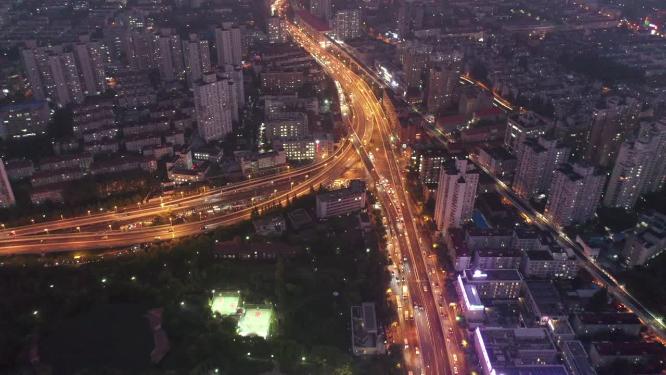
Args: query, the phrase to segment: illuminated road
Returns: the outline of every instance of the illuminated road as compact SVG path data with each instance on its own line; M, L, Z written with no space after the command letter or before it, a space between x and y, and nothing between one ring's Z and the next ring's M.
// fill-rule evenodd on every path
M155 202L146 207L138 207L122 212L112 212L35 224L2 231L4 238L0 243L0 255L87 250L126 247L138 244L156 242L199 234L220 226L231 225L248 219L254 209L285 203L289 199L309 193L311 187L333 181L349 169L357 157L349 140L344 138L336 151L326 159L310 166L286 172L278 176L262 177L219 189L212 190L192 196L179 198L166 202ZM156 225L129 230L101 230L84 231L82 227L87 226L98 228L112 222L139 220L143 218L169 214L170 212L209 207L217 197L222 200L225 195L235 195L245 192L249 197L256 192L272 189L276 187L269 197L256 203L250 202L242 208L233 212L184 223ZM362 136L366 133L364 120L353 123L353 131ZM67 230L75 230L70 233L62 233ZM284 186L279 191L277 185Z
M542 230L549 232L563 248L570 249L584 268L620 302L634 312L641 320L645 324L650 327L651 331L662 340L666 340L665 325L661 317L653 313L643 305L611 274L603 268L594 260L585 254L580 244L574 241L559 228L542 214L538 212L527 202L518 196L502 181L492 174L483 166L470 156L470 160L495 181L496 191L511 203L519 212L527 217ZM430 123L424 127L431 135L445 146L447 142L444 134Z
M146 227L128 231L112 230L101 232L56 233L36 236L24 236L3 240L0 247L0 254L4 255L26 253L45 253L63 251L84 250L130 246L136 244L153 242L190 236L204 232L220 226L232 225L248 219L255 207L259 208L280 203L284 204L289 199L309 193L311 187L326 183L340 175L351 166L355 157L350 143L346 141L343 146L343 150L339 156L334 157L325 168L311 175L301 183L294 185L292 189L275 194L271 197L255 205L251 205L234 212L191 222L174 225L166 224Z
M139 220L167 214L175 210L183 210L204 206L213 201L224 201L233 198L236 194L244 192L248 193L262 190L272 190L272 186L277 186L281 184L302 182L328 166L329 162L342 154L344 148L340 148L329 157L321 161L304 167L286 171L280 174L254 178L238 183L231 184L222 188L207 189L203 192L198 194L172 197L165 199L155 198L150 202L120 209L111 209L103 212L58 220L51 220L13 228L8 228L0 231L0 238L16 236L43 235L47 233L68 229L85 231L87 226L101 227L120 221L126 221Z
M289 29L294 39L310 53L342 87L344 93L350 98L349 102L354 114L353 121L369 122L368 128L372 129L369 139L352 135L352 141L377 188L378 198L384 209L389 230L394 263L398 264L406 281L406 299L410 302L409 306L401 305L403 310L414 311L414 320L406 322L402 319L403 324L413 324L416 331L415 335L408 333L410 327L402 327L408 342L405 359L408 368L416 373L435 374L446 374L451 373L442 325L440 319L439 303L440 296L434 294L430 284L443 285L439 279L435 281L437 269L436 263L428 263L430 246L422 246L421 231L419 227L420 219L414 214L415 210L414 204L407 196L404 178L399 162L399 152L392 143L392 132L383 107L366 82L354 73L336 56L336 52L329 51L307 35L303 28L290 24Z

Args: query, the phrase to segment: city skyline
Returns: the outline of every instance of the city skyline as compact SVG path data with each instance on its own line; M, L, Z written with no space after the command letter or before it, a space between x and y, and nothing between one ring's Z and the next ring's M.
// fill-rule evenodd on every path
M666 86L666 8L657 1L460 1L284 0L113 2L39 0L0 3L0 47L3 61L0 88L0 289L7 296L5 349L0 349L0 369L49 373L216 373L475 374L643 374L664 372L666 356L665 294L660 287L666 262ZM89 327L100 327L96 344Z

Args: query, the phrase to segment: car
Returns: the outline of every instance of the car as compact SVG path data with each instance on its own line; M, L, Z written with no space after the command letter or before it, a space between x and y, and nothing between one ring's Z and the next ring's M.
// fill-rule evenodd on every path
M420 354L419 348L417 347L415 347L415 354L418 355Z

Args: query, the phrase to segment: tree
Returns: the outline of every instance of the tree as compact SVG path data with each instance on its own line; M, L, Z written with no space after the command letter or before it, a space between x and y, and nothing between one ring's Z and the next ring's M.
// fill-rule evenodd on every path
M601 312L607 307L608 303L608 293L606 288L601 288L592 296L588 302L587 309L593 312Z
M66 108L58 109L55 111L52 119L48 127L47 131L49 136L55 139L59 139L71 136L73 133L73 112L71 108L67 107Z

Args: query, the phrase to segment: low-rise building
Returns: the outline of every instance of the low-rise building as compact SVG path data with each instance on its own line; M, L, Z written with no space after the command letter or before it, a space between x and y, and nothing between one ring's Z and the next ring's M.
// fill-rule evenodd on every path
M5 170L10 181L18 181L23 179L32 177L35 171L34 165L32 161L28 159L10 159L5 164Z
M474 254L473 268L482 270L491 269L517 269L520 267L522 256L522 252L519 250L511 248L482 248L476 250Z
M462 312L468 323L475 323L482 322L485 316L485 309L475 285L471 285L463 280L462 276L458 274L455 286Z
M324 219L340 215L346 214L363 209L366 204L366 185L364 181L360 180L352 180L346 188L329 191L317 194L316 199L316 216L320 219Z
M278 256L285 257L294 257L299 255L303 252L300 248L291 246L282 242L242 242L239 240L231 240L217 243L213 249L214 257L222 259L253 260L276 260Z
M454 265L454 269L458 272L462 272L470 267L472 259L472 253L465 240L465 231L461 228L452 228L445 234L444 238L446 249L445 254L449 256Z
M59 183L53 184L40 186L32 190L30 194L31 202L36 205L43 204L47 202L58 203L64 202L63 192L66 184Z
M635 314L626 312L605 312L601 313L583 312L574 315L572 322L577 334L583 336L591 336L619 334L626 337L638 337L642 328L641 322Z
M46 102L34 100L29 102L6 104L0 106L0 138L5 139L20 138L45 134L50 115L50 111Z
M205 180L205 177L207 169L196 169L196 170L180 168L176 166L170 167L167 172L168 179L176 183L176 184L180 184L198 182Z
M463 274L463 279L467 284L475 286L481 299L515 299L519 297L523 284L523 279L518 270L513 269L485 270L476 270L466 269Z
M265 236L274 236L281 235L286 229L286 221L284 217L280 214L276 215L263 217L256 219L252 221L255 231L258 235Z
M102 128L116 127L112 101L108 100L88 100L82 104L74 106L73 111L73 132L76 135Z
M375 304L371 302L366 302L358 306L351 306L352 347L354 355L371 355L384 354L386 350L384 343L384 336L381 328L378 324L375 309Z
M34 173L31 179L31 185L34 187L38 187L72 181L82 179L86 173L79 168L68 168L66 169L44 169Z
M567 374L566 368L558 363L558 351L555 345L544 328L511 328L479 327L474 330L474 344L477 355L480 361L482 371L484 375L524 373L525 374L538 373L563 375Z
M534 324L544 325L553 319L558 320L567 320L567 312L564 307L562 299L553 282L549 280L526 280L524 297L526 309L534 319Z
M622 360L634 364L646 363L651 359L664 357L664 350L662 345L657 343L640 341L620 342L614 342L605 341L603 342L593 342L590 346L589 356L593 365L599 367L603 367L611 364L618 360Z
M494 176L499 179L506 182L511 181L517 165L517 159L509 152L505 148L499 147L490 148L484 147L480 147L478 155L478 162Z
M578 271L578 263L574 256L570 255L565 251L561 249L554 248L545 250L531 250L525 251L523 257L520 269L523 275L527 277L531 277L547 279L559 278L564 279L571 279L575 277Z
M162 144L162 138L160 134L150 133L148 134L138 134L125 137L123 141L125 146L126 151L140 153L144 147L149 146L153 146Z
M249 178L267 173L286 166L286 155L283 149L280 149L262 153L245 152L247 151L234 152L234 154L240 165L243 176Z
M666 215L656 212L652 212L642 215L636 227L628 237L624 249L623 254L625 257L627 265L631 267L643 265L666 250Z
M87 170L93 162L93 156L89 153L85 152L80 154L71 154L48 157L40 160L40 164L39 167L40 171L54 171L64 169L74 169Z
M94 155L101 154L110 154L115 153L119 151L119 141L112 139L106 139L99 141L95 141L88 143L84 143L84 151L88 152Z
M286 139L275 142L274 145L283 149L284 149L287 159L296 161L317 160L322 160L332 155L335 150L335 142L332 135L327 133L321 133L297 139Z
M269 93L293 93L303 85L305 81L305 76L303 72L299 70L275 70L271 71L265 71L260 74L261 86L262 90Z
M507 248L513 246L513 233L511 230L488 228L485 229L473 227L465 230L465 240L468 247L472 249L481 248Z
M571 371L572 375L598 375L592 364L590 359L581 342L577 340L568 340L570 341L565 341L561 344L562 356L567 367Z

